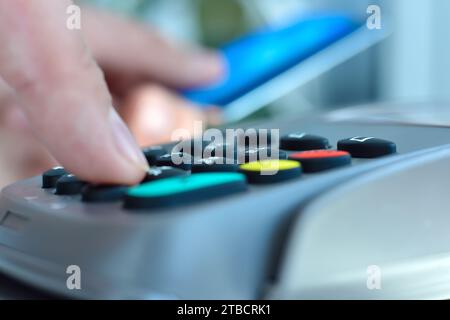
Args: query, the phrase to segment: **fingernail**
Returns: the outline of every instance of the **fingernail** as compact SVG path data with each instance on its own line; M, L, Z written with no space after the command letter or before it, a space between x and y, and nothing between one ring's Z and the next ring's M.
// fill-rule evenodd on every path
M115 139L116 145L120 153L131 162L142 170L147 171L149 167L147 161L144 156L141 150L138 146L134 138L126 125L117 113L115 109L111 108L109 119L113 134Z

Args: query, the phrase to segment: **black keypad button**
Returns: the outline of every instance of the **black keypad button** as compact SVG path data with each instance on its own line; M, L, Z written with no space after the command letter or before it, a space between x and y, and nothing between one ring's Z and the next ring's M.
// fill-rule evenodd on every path
M267 147L273 142L274 138L270 129L256 129L252 130L248 129L242 133L237 135L235 140L235 144L236 144L238 148L246 148Z
M292 133L284 136L280 139L280 149L287 150L298 151L302 151L323 149L327 149L329 146L329 142L327 138L319 136L307 134L305 133L300 132L296 133Z
M126 194L129 187L125 186L118 186L110 185L112 186L104 185L86 185L82 190L82 201L87 202L103 202L118 201L124 198Z
M174 153L170 154L166 154L159 157L158 158L156 162L156 166L168 166L188 171L191 170L193 160L191 155L184 153L179 153L175 154ZM174 161L177 157L181 162L179 163L175 163Z
M203 153L205 149L211 142L202 140L191 140L190 142L189 140L189 145L187 150L182 150L187 153L188 153L193 156L198 157L203 157Z
M248 149L243 152L243 156L238 153L237 157L238 163L246 163L255 161L276 159L283 160L287 159L287 153L284 151L280 150L276 150L272 151L271 147L257 147L259 148L254 148ZM274 156L271 152L275 152ZM244 162L241 161L244 160Z
M238 149L236 144L216 143L210 143L209 145L205 147L203 155L203 157L214 157L225 158L234 159Z
M392 154L396 153L396 144L390 141L385 140L372 137L361 137L359 136L351 138L342 140L339 141L337 146L339 150L346 151L350 153L352 157L359 158L374 158Z
M191 140L179 141L167 153L183 153L188 154L194 157L195 156L201 158L203 155L204 150L211 142L203 140L197 139L193 139Z
M351 157L349 153L344 151L328 150L314 150L312 151L306 151L294 153L289 156L289 159L292 160L299 161L301 164L304 172L309 173L313 173L327 170L351 164Z
M58 179L58 180L56 184L56 190L55 194L60 195L74 195L79 194L81 193L83 188L86 184L85 182L80 180L75 176L71 174L67 174Z
M163 179L180 176L185 176L189 174L188 171L167 166L164 166L160 167L153 167L148 170L146 175L142 183L144 183Z
M60 167L56 167L54 168L49 170L43 173L42 178L42 188L44 189L48 189L55 188L57 183L58 179L67 174L67 173L64 168Z
M252 161L263 160L272 158L272 149L270 145L268 146L246 147L244 145L240 146L236 144L219 144L215 145L206 146L205 151L209 151L204 155L211 155L211 157L215 157L232 159L236 160L241 159L236 163L244 163ZM287 155L285 151L277 149L276 151L278 154L278 159L287 159Z
M206 146L205 147L203 151L202 157L215 157L217 152L218 153L219 153L221 158L222 157L226 154L223 152L225 145L223 144L219 144L211 143Z
M234 159L228 159L220 157L212 157L200 160L199 163L195 162L192 166L191 173L213 172L235 172L239 170L239 166Z
M163 155L167 154L167 150L164 147L160 146L149 146L151 147L147 147L142 150L146 158L149 165L152 166L156 164L158 158Z
M263 147L267 146L271 144L273 139L272 132L270 129L256 129L257 141L257 146L262 147ZM247 136L245 141L246 145L247 146L253 147L249 145L251 141L250 140Z

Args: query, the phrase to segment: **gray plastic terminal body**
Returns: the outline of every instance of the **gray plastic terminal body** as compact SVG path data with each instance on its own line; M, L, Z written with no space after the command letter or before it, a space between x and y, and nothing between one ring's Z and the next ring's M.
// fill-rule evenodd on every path
M199 299L313 298L357 297L362 298L382 298L383 290L375 294L364 290L366 265L379 263L395 288L387 288L386 297L415 297L445 297L442 292L408 291L411 285L395 272L405 261L413 263L407 269L411 278L415 274L435 281L435 268L424 269L429 261L448 261L450 238L443 232L450 221L443 211L450 200L441 193L421 195L413 192L417 210L410 214L404 210L412 209L403 187L413 188L411 179L405 179L409 172L415 172L415 179L425 187L438 179L445 167L450 148L450 128L400 125L333 123L314 118L274 122L269 125L259 124L261 128L280 128L281 135L300 130L327 137L335 147L337 140L354 136L374 136L394 141L398 148L398 154L377 159L355 160L351 166L316 174L306 174L300 179L270 186L251 186L249 192L168 210L154 210L138 214L123 209L120 203L98 204L81 203L79 196L55 196L52 191L40 188L40 177L18 182L3 189L0 200L0 271L39 288L65 296L86 298ZM349 197L355 192L365 199L365 188L372 188L384 196L389 190L388 203L398 200L394 210L376 211L379 202L376 196L364 202L356 201L353 207ZM82 269L82 290L68 290L66 268L75 264ZM420 202L434 201L441 205L428 212L430 224L423 223L425 212L421 211ZM379 224L381 232L371 233L366 224ZM443 181L435 187L447 187ZM436 237L436 243L432 243L431 233ZM413 231L416 235L401 237ZM372 257L369 250L376 247ZM361 273L352 276L354 269Z

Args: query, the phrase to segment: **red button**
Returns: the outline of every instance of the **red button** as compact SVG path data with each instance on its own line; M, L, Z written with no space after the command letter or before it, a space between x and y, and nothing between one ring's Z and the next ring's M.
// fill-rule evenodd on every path
M307 151L294 153L290 155L291 158L302 159L326 158L334 157L349 156L349 153L344 151L330 150L315 150L311 151Z
M302 165L304 172L318 172L330 169L347 165L351 164L351 157L349 153L344 151L332 150L315 150L311 151L307 151L294 153L289 156L289 159L299 161Z

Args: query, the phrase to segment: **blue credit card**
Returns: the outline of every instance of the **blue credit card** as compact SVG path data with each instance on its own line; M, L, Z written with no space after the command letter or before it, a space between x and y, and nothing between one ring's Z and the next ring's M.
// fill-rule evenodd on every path
M183 91L182 95L188 99L201 105L208 105L225 106L233 101L294 66L356 30L361 25L344 14L315 14L300 19L290 24L267 27L238 39L224 46L220 51L227 65L227 71L223 78L217 82L203 87L192 88Z

